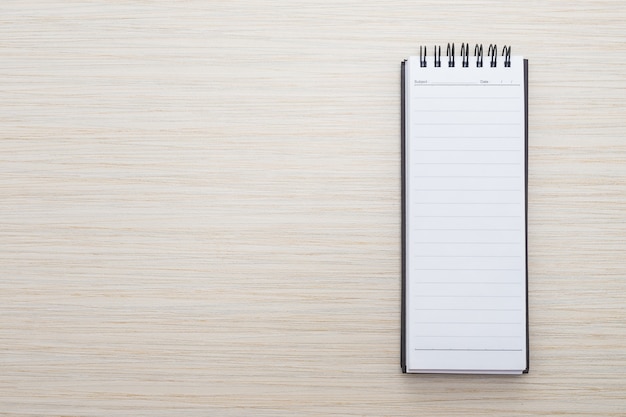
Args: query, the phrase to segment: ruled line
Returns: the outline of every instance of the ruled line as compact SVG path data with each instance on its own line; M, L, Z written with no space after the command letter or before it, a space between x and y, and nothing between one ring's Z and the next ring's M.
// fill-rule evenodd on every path
M465 215L461 216L455 215L439 215L435 216L429 215L415 215L411 217L414 218L521 218L521 216L517 215L504 216L498 215L499 216L493 215L479 215L469 216Z
M479 99L484 100L488 100L495 99L499 100L503 99L514 100L518 100L521 98L518 96L504 96L500 97L496 96L471 97L463 96L432 96L412 95L411 98L414 99L451 99L455 100L460 99L475 100Z
M505 202L419 202L417 203L412 203L415 205L471 205L516 205L522 202L503 203Z
M417 339L426 338L521 338L521 336L511 336L505 335L507 336L495 335L432 335L426 334L428 335L413 336Z
M521 349L459 349L457 348L453 349L432 348L414 348L415 351L483 351L504 352L513 351L517 352L521 352L523 350Z
M522 322L485 322L461 321L457 322L447 321L421 321L417 320L414 322L422 324L486 324L484 325L502 324L507 325L522 324Z
M442 123L422 123L416 122L412 125L413 127L422 126L434 125L443 126L441 125L450 126L470 126L474 125L479 126L508 126L519 125L522 123L492 123L494 122L488 123L454 123L450 122Z
M517 268L455 268L412 268L413 270L426 271L520 271L523 269ZM422 242L416 242L419 243L424 243Z
M416 281L415 284L461 284L470 285L479 284L502 285L522 285L522 282L512 282L490 281Z
M413 228L412 231L505 231L509 232L522 231L521 229L504 229L488 228L484 229L476 228Z
M522 308L414 308L411 310L420 311L522 311Z
M473 241L469 242L449 241L440 242L426 241L413 241L410 243L419 244L444 244L448 245L453 244L470 244L474 245L483 244L495 244L499 245L508 244L512 245L517 244L521 244L522 242L521 241L515 242L496 242L492 241L488 242L479 242Z
M502 191L509 192L520 191L522 188L414 188L413 191L451 191L455 192L464 191L474 192L479 191L485 191L489 192L494 191Z
M473 87L478 86L485 87L489 86L490 87L511 87L520 86L520 84L501 84L479 83L461 83L439 82L431 82L429 83L414 83L412 87L438 86L469 86Z
M523 298L520 296L498 295L443 295L423 294L419 294L413 298Z
M517 255L513 256L493 255L478 255L474 256L468 255L414 255L413 258L473 258L521 258L522 256ZM446 229L434 229L437 230L448 230Z
M416 114L423 113L521 113L521 110L431 110L426 110L416 109L412 112Z
M411 166L428 165L520 165L522 162L414 162ZM492 178L499 178L499 176L492 176Z
M419 139L518 139L522 136L413 136L414 138Z

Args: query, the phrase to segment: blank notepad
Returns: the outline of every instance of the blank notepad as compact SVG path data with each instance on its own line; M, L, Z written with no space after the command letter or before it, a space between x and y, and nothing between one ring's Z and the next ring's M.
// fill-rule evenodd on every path
M449 55L411 57L402 64L403 99L403 276L402 368L405 373L493 373L518 374L528 371L526 215L527 141L527 61L517 56L510 56L510 49L504 48L504 56L493 56L494 47L483 60L481 48L476 47L473 57L464 44L461 56L454 56L453 46Z

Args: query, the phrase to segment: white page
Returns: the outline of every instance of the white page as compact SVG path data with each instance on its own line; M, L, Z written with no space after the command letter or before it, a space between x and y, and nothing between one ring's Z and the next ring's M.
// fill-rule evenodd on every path
M511 67L505 67L500 56L497 68L490 67L487 56L479 69L471 56L469 67L461 67L458 56L455 67L447 67L447 57L442 57L442 67L434 67L433 57L427 57L427 67L420 67L419 57L411 57L406 64L406 146L405 150L406 206L406 287L407 363L409 371L519 373L526 368L526 266L524 70L522 57L511 57Z

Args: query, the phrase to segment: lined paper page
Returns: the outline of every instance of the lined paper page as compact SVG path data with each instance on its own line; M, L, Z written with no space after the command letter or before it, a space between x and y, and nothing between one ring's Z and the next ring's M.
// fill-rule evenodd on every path
M419 57L407 60L406 83L406 140L407 314L408 331L407 348L410 369L429 371L522 371L526 365L526 336L525 147L524 73L522 57L511 57L511 67L490 67L488 61L479 69L470 58L470 68L448 67L444 57L441 67L435 67L431 56L425 68L419 66Z

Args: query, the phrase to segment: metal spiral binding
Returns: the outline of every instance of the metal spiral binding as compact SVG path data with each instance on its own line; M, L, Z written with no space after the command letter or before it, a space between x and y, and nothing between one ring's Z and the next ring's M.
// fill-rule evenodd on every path
M504 46L503 48L502 55L504 58L504 66L506 67L510 67L511 65L511 47L509 46Z
M469 65L469 44L462 43L461 51L462 63L462 67L468 67Z
M461 66L465 68L469 67L469 57L470 43L462 43L460 52L461 62ZM497 67L498 50L496 44L490 44L487 53L490 62L489 67ZM483 44L476 44L474 50L474 56L476 59L476 67L483 68ZM454 43L447 43L447 54L448 67L455 67L455 47ZM511 67L511 46L504 45L502 49L502 54L504 67ZM441 46L434 46L434 67L441 67ZM427 67L427 50L426 46L420 46L420 67Z
M455 66L454 49L454 43L450 44L451 43L448 43L447 48L448 63L448 67L453 67Z
M488 58L489 56L491 57L490 64L491 67L496 67L497 65L497 46L494 44L490 44L488 51Z
M426 46L420 46L420 67L425 67L427 66L426 57L427 55L427 51ZM422 47L423 49L423 56L422 53Z
M474 55L476 58L476 66L478 67L482 67L483 65L483 48L482 44L476 44L474 51Z

